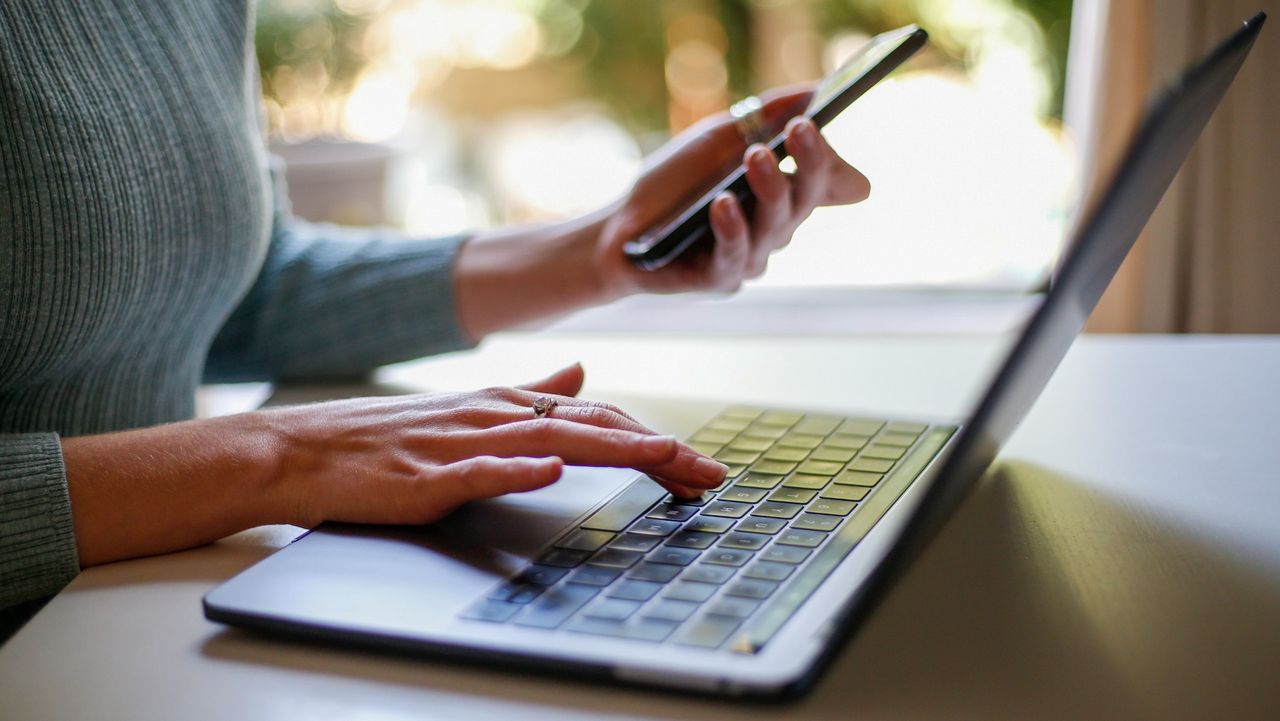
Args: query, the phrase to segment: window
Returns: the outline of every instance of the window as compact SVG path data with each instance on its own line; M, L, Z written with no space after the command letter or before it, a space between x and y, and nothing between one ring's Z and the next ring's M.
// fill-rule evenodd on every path
M432 233L558 217L590 209L625 191L645 155L667 135L757 89L820 76L877 32L915 21L931 32L931 44L904 69L876 88L828 128L827 135L840 152L872 178L873 198L854 208L820 209L757 285L772 287L859 286L955 286L1024 290L1037 282L1055 258L1070 209L1074 165L1059 125L1071 0L701 0L264 0L259 9L257 41L269 122L277 140L293 142L322 137L379 144L380 153L341 152L344 143L310 141L282 149L290 163L295 205L304 216L314 204L339 222L389 221L413 232ZM366 186L327 191L306 173L311 168ZM364 163L368 173L332 173L334 162Z

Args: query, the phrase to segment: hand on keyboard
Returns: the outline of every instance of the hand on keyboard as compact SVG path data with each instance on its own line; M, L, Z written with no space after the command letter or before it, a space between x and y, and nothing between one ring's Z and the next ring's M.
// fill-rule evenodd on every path
M264 443L275 446L280 478L277 483L295 524L311 526L325 520L378 523L423 523L438 520L466 501L537 489L559 479L564 464L629 467L647 473L678 497L695 497L723 482L727 468L669 436L659 436L616 407L574 398L583 383L583 369L575 364L545 380L522 388L497 388L465 393L357 399L262 411L254 415L264 420ZM541 395L556 402L544 417L535 417L533 406Z

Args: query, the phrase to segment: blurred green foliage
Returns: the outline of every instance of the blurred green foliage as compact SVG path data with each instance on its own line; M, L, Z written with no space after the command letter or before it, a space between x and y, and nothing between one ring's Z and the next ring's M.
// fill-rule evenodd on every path
M636 132L665 130L668 122L664 62L666 55L666 14L685 0L517 0L538 18L545 40L544 54L578 59L592 94L606 104L619 120ZM286 103L301 83L309 95L342 96L349 92L361 69L368 63L361 40L373 16L345 11L335 0L261 0L257 13L256 47L265 95ZM854 30L872 34L913 22L926 26L934 37L930 48L935 55L961 68L969 51L964 34L929 26L930 12L943 0L790 0L813 5L820 32L828 38ZM1072 0L1006 0L1013 7L1024 11L1035 23L1043 38L1051 88L1050 117L1061 117ZM702 7L714 9L729 42L725 59L730 95L736 97L755 90L750 73L751 6L757 2L777 3L787 0L709 0Z

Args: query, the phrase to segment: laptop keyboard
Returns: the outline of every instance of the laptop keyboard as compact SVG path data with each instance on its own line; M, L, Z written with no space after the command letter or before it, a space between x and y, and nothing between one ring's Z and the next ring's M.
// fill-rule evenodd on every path
M632 484L546 550L536 560L465 611L462 619L704 648L728 647L742 653L756 653L862 538L940 450L955 429L917 423L823 416L748 408L727 409L692 436L688 444L730 466L725 483L697 499L677 499L647 478Z

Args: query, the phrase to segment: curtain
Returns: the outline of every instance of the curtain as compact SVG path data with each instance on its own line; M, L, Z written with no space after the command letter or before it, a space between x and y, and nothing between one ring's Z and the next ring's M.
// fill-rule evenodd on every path
M1065 120L1080 149L1086 204L1108 179L1151 94L1260 9L1270 17L1237 79L1085 328L1093 332L1280 333L1280 0L1075 0Z

